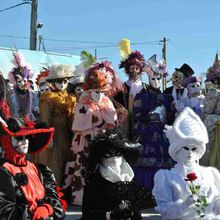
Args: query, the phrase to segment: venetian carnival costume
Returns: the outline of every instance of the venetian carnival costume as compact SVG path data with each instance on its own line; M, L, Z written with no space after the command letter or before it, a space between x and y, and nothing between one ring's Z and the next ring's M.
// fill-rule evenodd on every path
M92 219L101 220L127 219L132 220L141 220L142 218L139 211L144 205L150 206L149 202L151 198L151 194L147 192L145 188L132 181L134 174L129 164L133 162L137 159L140 144L136 143L131 143L119 130L114 130L106 134L98 134L90 144L89 151L89 155L87 161L87 170L86 168L87 179L83 197L82 216L82 220L88 220Z
M4 150L4 159L1 160L0 173L1 180L0 183L0 219L5 220L38 220L42 219L49 220L60 220L64 218L64 214L56 188L56 182L53 174L49 168L43 165L32 163L26 159L27 153L33 154L41 151L48 146L52 138L54 130L53 128L39 128L41 127L35 128L33 123L26 121L26 125L20 127L17 120L10 118L6 123L1 117L0 124L0 143Z
M159 212L164 220L169 220L173 219L178 220L194 220L198 219L211 220L215 220L220 219L220 174L218 170L212 167L204 167L199 165L199 161L205 152L208 139L207 131L203 123L197 114L191 109L187 107L183 111L176 119L173 126L168 126L165 132L170 142L169 151L170 156L178 163L170 170L162 169L157 172L155 176L155 185L153 191L157 204L156 210ZM194 187L196 185L197 191L193 191Z
M138 139L142 146L141 152L139 158L133 168L135 175L134 180L138 183L146 187L150 192L153 187L153 178L156 171L161 168L170 167L173 165L172 160L168 153L168 149L169 143L163 132L166 122L167 110L169 103L167 96L163 94L160 90L160 84L163 76L167 75L167 70L164 63L158 63L156 59L156 54L149 59L145 68L147 72L149 79L150 85L144 90L137 94L134 101L133 114L134 122L134 126L133 135L135 139Z
M42 69L44 70L41 70L39 75L37 76L36 80L36 84L38 88L39 94L39 110L40 108L42 112L42 106L40 105L44 105L44 101L41 99L45 97L44 96L43 94L51 91L51 88L50 83L49 83L46 81L47 77L49 74L49 70L45 68ZM49 148L50 148L52 144L52 141L50 145L48 148L41 152L37 154L31 155L31 158L32 162L39 163L46 165L48 165L48 159L50 155L51 151Z
M88 52L84 50L84 51L81 52L80 57L80 58L82 62L78 65L77 65L75 70L73 74L75 75L69 80L69 82L67 90L69 94L74 94L78 100L82 93L83 93L84 89L83 84L84 86L85 71L91 66L96 63L96 60L94 56Z
M204 115L203 120L206 126L208 132L209 138L209 143L207 146L207 151L206 153L207 159L205 164L216 167L216 168L220 169L220 159L219 161L220 155L219 156L220 138L219 134L220 130L220 61L219 56L217 53L213 64L208 70L207 69L205 84L205 89L204 110Z
M168 111L168 116L167 120L168 124L173 124L173 123L175 119L177 110L176 111L176 106L175 106L178 100L181 100L187 97L188 96L188 92L187 88L184 88L182 84L183 80L193 75L194 73L193 69L187 64L185 63L179 68L175 68L175 70L173 74L171 79L173 85L172 86L165 89L164 92L169 98L170 102L170 105Z
M180 113L185 107L189 107L195 111L200 117L203 117L203 110L204 106L203 104L205 97L202 93L201 84L201 79L202 78L198 77L191 76L183 80L182 84L184 88L187 88L188 92L188 93L187 97L177 101L175 105L176 109L177 109L177 113Z
M56 64L58 65L53 65L48 68L49 74L46 80L50 83L54 90L41 94L40 99L40 121L48 123L50 126L54 127L55 131L52 144L47 150L47 157L45 160L46 164L51 168L56 178L58 185L62 186L61 185L63 178L65 168L65 164L67 160L68 154L71 144L71 123L73 119L75 110L76 101L76 97L68 94L66 89L68 84L69 78L73 77L73 71L70 65Z
M35 121L39 114L39 110L38 106L39 104L38 99L38 95L32 90L30 82L31 75L31 70L29 65L25 63L25 61L23 55L19 52L13 52L13 58L12 63L14 64L14 68L9 72L8 78L9 82L13 85L12 89L8 89L8 101L11 109L12 115L12 116L24 121L26 117L30 118L31 121Z
M74 133L74 136L72 142L72 146L69 152L69 156L68 161L66 164L64 184L63 187L66 191L70 190L72 194L71 202L75 204L81 205L82 203L83 188L85 184L84 179L85 160L88 154L88 144L91 138L92 138L98 133L112 127L116 126L118 120L117 117L116 111L112 102L109 97L105 95L104 90L105 92L110 89L106 75L108 71L113 71L112 67L111 67L105 62L100 62L102 63L97 63L90 67L86 72L85 79L85 83L86 91L84 91L80 97L76 107L75 117L72 125L72 129Z
M142 81L141 77L144 70L145 62L144 56L138 51L131 51L130 46L130 40L126 39L124 39L120 42L119 46L120 52L122 59L121 64L120 62L119 68L124 68L124 70L129 79L125 82L124 83L125 88L124 91L120 91L115 95L114 99L121 104L128 110L129 116L129 120L127 126L127 132L129 137L131 137L131 135L133 128L133 120L132 113L135 96L148 86L143 82Z

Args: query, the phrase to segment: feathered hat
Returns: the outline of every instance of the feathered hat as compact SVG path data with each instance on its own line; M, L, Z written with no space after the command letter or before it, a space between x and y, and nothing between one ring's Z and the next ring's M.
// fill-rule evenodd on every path
M50 84L46 81L47 79L48 74L49 76L49 70L47 68L43 68L43 70L39 72L41 73L37 76L36 80L36 84L39 86L42 84Z
M128 39L122 39L119 44L119 48L120 54L122 58L122 60L120 64L119 63L119 68L123 68L125 69L125 73L129 74L129 68L131 65L135 65L135 64L139 66L141 71L142 72L145 65L145 61L144 56L139 52L141 51L132 51L130 47L130 40Z
M25 60L23 54L19 52L13 52L13 57L12 62L14 66L14 67L10 72L8 76L9 81L15 85L16 83L16 76L18 75L22 77L22 79L26 78L28 79L32 77L31 70L31 69L30 65L25 63Z
M166 77L168 75L168 71L165 63L162 59L159 63L156 58L156 54L155 54L149 58L147 62L145 68L146 73L147 71L148 76L153 76L154 74L158 74L162 76L162 77Z
M96 168L97 164L99 164L106 153L110 154L110 155L118 153L122 154L127 162L131 163L135 163L139 156L139 150L141 146L141 144L137 143L133 143L126 138L119 127L110 130L106 133L101 133L96 136L90 143L89 148L90 149L89 153L89 157L87 161L88 168L90 172L94 172Z
M102 61L104 62L98 62L93 65L88 69L87 70L85 74L85 84L86 90L94 89L109 90L111 89L108 78L110 74L115 75L115 72L111 65L111 63L107 61Z
M63 64L53 64L55 65L51 65L48 69L49 71L49 75L48 75L46 80L49 82L53 82L57 79L68 78L72 78L74 76L73 74L73 70L71 66L72 65Z
M217 51L213 65L208 69L206 75L207 81L210 81L219 86L220 86L220 61L218 52Z
M82 62L78 65L77 64L76 69L73 73L74 77L70 79L70 84L74 85L82 83L84 83L85 74L86 70L94 64L96 63L96 60L94 56L85 50L81 52L80 57L80 58Z
M187 87L189 84L198 82L201 83L202 82L202 78L200 77L191 76L187 78L185 78L182 82L182 86L186 88L187 88Z
M205 152L206 148L206 144L208 143L208 135L207 130L205 126L198 115L191 109L187 106L180 114L176 119L173 125L174 126L166 126L166 128L164 131L166 135L169 140L170 145L169 148L169 153L173 160L178 161L178 155L177 157L178 152L182 147L190 144L194 144L198 145L196 152L198 156L199 160L202 157Z
M25 124L23 127L17 120L13 118L9 118L6 123L1 117L0 119L0 140L1 146L5 149L11 147L10 144L11 140L9 139L12 137L23 137L25 136L29 141L29 147L28 152L32 154L33 153L37 153L43 151L49 144L52 139L54 132L54 128L51 127L49 128L42 123L40 124L36 124L26 119Z

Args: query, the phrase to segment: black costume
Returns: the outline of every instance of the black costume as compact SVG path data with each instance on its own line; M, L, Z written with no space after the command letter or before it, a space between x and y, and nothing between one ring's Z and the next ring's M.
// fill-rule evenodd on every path
M124 180L114 181L103 176L100 168L104 164L103 160L107 158L118 158L122 157L124 162L127 167L130 167L126 161L135 162L138 156L137 152L140 145L129 143L119 132L109 136L96 136L96 140L91 143L89 156L88 159L87 176L88 176L83 198L82 214L82 220L106 220L109 213L109 219L122 219L141 220L142 218L139 211L143 206L150 205L148 201L151 201L151 194L147 192L145 188L130 180ZM124 172L125 176L126 172Z

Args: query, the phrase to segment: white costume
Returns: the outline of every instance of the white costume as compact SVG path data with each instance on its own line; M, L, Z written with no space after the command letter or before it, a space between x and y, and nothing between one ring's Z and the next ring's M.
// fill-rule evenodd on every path
M207 141L208 143L208 137L206 129L200 118L189 108L185 108L184 110L175 121L173 126L168 126L165 132L170 142L169 152L170 156L178 163L170 170L160 170L156 173L154 181L155 185L153 191L157 204L156 210L161 214L163 220L194 220L198 219L207 220L215 220L220 219L220 174L217 169L210 167L201 167L198 162L205 152ZM206 198L208 206L204 210L203 214L206 215L202 218L200 218L198 213L194 210L195 198L189 190L189 185L191 182L185 180L187 175L187 174L194 172L198 178L193 183L200 186L200 195L204 195Z

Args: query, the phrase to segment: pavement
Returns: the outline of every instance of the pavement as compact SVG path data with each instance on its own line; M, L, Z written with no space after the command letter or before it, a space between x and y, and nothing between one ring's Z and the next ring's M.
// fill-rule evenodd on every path
M74 207L76 208L70 208L66 213L66 215L65 220L78 220L81 216L81 207L79 206ZM142 211L141 212L143 219L144 220L161 220L160 214L157 213L153 210L155 209L146 209ZM92 218L91 220L93 220Z

